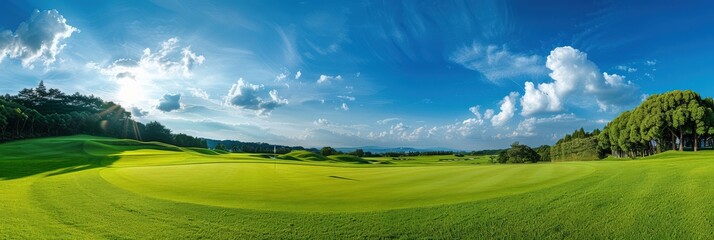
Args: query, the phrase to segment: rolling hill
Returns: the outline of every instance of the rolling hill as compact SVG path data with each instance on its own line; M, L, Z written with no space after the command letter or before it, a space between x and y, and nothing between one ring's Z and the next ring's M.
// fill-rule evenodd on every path
M359 164L342 156L327 158L299 152L284 155L295 159L272 159L260 154L221 154L208 150L176 147L168 144L81 135L17 141L0 145L0 211L5 215L0 220L0 239L89 238L299 238L410 238L423 237L446 238L677 238L709 238L714 235L712 224L714 203L710 200L713 195L714 151L668 152L637 160L612 160L581 162L524 164L475 164L477 160L446 161L436 156L399 160L387 165ZM385 159L366 159L379 162Z

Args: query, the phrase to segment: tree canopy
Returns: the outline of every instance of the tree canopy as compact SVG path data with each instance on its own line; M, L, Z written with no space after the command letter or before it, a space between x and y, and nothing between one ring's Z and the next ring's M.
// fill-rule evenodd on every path
M131 114L118 104L106 101L94 96L88 96L77 93L70 95L64 93L57 89L47 89L42 80L36 88L23 89L16 95L8 95L0 96L0 141L4 141L27 138L83 134L150 141L159 141L179 146L206 147L206 140L183 134L172 134L169 129L157 122L151 122L145 125L132 119Z
M533 163L541 161L541 155L527 145L523 145L518 142L514 142L509 149L501 151L498 155L498 157L494 159L497 163ZM546 147L540 146L539 150L543 151Z
M678 90L660 94L651 95L635 109L624 112L608 124L598 137L599 147L619 157L627 156L631 157L644 156L667 150L677 150L682 151L687 147L695 151L699 150L706 143L710 146L714 135L714 100L710 98L703 98L697 93L689 90L683 91Z

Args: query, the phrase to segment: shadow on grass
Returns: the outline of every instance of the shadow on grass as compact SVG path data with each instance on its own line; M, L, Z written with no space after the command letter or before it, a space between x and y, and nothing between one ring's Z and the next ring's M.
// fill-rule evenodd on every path
M332 178L345 180L356 181L361 181L357 179L355 179L333 175L328 177Z
M107 139L88 136L71 136L17 141L8 143L0 144L0 180L11 180L41 174L48 176L53 176L108 166L119 159L119 154L125 151L140 149L153 149L175 151L180 151L178 147L157 143L144 143L131 140Z
M57 158L35 159L16 159L10 160L4 159L0 159L0 180L9 180L21 178L49 172L48 176L52 176L96 168L110 165L120 157L116 156L107 156L102 158L92 157L74 156L70 158Z

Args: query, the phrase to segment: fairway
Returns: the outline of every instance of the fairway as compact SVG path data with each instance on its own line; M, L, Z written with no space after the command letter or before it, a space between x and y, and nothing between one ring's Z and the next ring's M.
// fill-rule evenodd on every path
M532 191L572 180L590 174L594 168L581 164L541 164L530 166L429 166L407 167L354 167L344 164L331 166L267 163L199 163L195 163L162 166L109 168L100 171L102 178L117 186L143 195L170 200L227 207L289 211L354 212L430 206L470 201ZM142 158L151 158L153 155L138 155ZM122 157L115 164L122 164Z
M90 238L262 238L604 238L711 238L714 234L714 203L709 196L714 196L714 152L668 152L641 160L492 165L463 162L444 163L435 158L395 161L391 164L363 164L326 159L318 160L273 160L260 155L238 154L216 154L210 151L175 147L170 145L85 136L73 136L19 141L0 145L0 210L4 215L0 220L0 239Z

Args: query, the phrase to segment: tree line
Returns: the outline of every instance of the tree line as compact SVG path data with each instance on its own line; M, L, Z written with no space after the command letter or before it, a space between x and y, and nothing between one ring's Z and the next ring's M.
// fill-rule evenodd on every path
M270 153L285 154L290 152L294 150L306 150L311 152L318 153L319 151L314 148L306 148L299 146L290 146L276 145L267 143L257 142L244 142L233 140L214 140L208 139L208 147L214 149L235 153Z
M581 128L570 134L566 134L563 138L559 139L555 145L551 149L551 157L552 161L561 161L584 160L598 160L606 156L606 151L598 147L598 138L602 131L598 129L593 130L592 132L588 132Z
M566 134L563 138L559 139L556 143L556 145L559 144L567 143L577 139L582 139L599 136L601 132L601 130L596 128L596 129L591 132L588 132L584 130L585 129L581 127L579 130L575 130L574 132L570 134Z
M184 147L207 147L204 139L190 136L185 134L175 134L158 122L140 123L132 119L131 114L118 104L91 95L87 96L77 93L69 95L64 93L57 89L47 89L41 80L36 88L24 88L16 95L7 94L0 97L0 142L30 138L82 134L149 141L158 141Z
M637 157L650 155L668 150L684 151L685 146L697 151L704 146L711 146L714 135L714 101L711 97L703 98L697 93L690 90L682 91L677 90L666 93L651 95L635 109L623 112L606 126L598 138L598 147L604 151L617 157Z
M632 110L623 112L605 126L603 130L595 129L592 133L585 132L582 128L570 134L566 134L551 150L551 155L555 161L600 159L609 155L620 158L625 157L642 157L670 150L683 151L688 148L697 151L703 147L712 147L714 143L714 101L711 97L703 98L697 93L690 90L677 90L664 93L652 95Z

